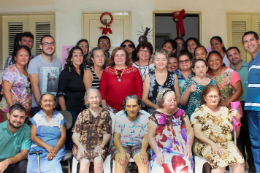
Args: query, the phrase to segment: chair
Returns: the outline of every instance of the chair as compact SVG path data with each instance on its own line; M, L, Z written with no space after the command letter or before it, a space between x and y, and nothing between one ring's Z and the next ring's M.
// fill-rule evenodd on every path
M71 128L73 123L73 119L72 114L68 111L60 111L60 112L64 117L64 118L66 121L65 125L66 129L67 130ZM72 157L72 151L70 150L66 150L66 154L62 159L61 161L67 161L68 166L67 164L67 166L62 166L63 169L67 169L68 171L68 173L71 173L70 165L71 161L70 161Z

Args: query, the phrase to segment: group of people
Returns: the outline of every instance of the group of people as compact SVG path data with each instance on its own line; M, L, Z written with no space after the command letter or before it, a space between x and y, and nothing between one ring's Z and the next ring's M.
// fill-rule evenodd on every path
M115 172L120 173L126 170L130 157L134 159L139 172L148 172L151 161L152 172L192 172L194 165L192 153L207 160L208 164L205 168L207 172L224 172L226 166L231 166L234 172L244 172L245 168L244 159L248 158L249 172L260 171L259 151L260 143L258 135L259 130L258 110L260 100L257 96L258 87L258 61L260 54L260 41L257 33L250 31L244 34L242 41L246 50L252 54L253 60L248 64L241 59L241 53L237 47L231 47L226 50L220 36L213 36L210 41L212 51L208 53L206 48L195 38L190 38L185 41L181 38L165 40L161 49L154 51L151 42L141 42L137 46L130 40L126 40L110 54L110 38L102 35L98 40L98 46L90 51L87 39L79 40L69 53L66 64L63 70L60 60L53 57L55 49L55 39L50 35L43 36L40 41L41 54L37 56L32 56L30 52L32 48L34 36L28 32L22 33L17 36L17 42L12 56L8 57L3 74L0 109L5 121L0 124L0 135L6 140L0 140L0 149L5 152L0 153L0 172L8 172L17 168L29 172L36 172L37 156L28 154L29 150L34 151L42 150L41 161L41 172L62 172L60 162L65 153L65 147L73 152L74 157L80 161L80 172L89 172L90 160L94 159L94 172L103 172L103 161L109 153L115 161ZM73 128L66 131L64 117L56 110L69 111L73 117ZM242 127L237 128L238 141L237 145L232 141L233 127L233 117L242 122ZM237 110L231 109L231 102L242 102ZM113 137L113 145L109 149L108 144L111 137ZM28 165L24 163L28 155ZM31 129L27 124L30 120ZM112 117L116 119L112 124Z

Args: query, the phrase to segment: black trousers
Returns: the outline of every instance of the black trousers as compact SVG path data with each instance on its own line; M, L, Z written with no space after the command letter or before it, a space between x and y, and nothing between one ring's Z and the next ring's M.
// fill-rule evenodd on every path
M246 162L246 158L245 149L246 147L246 150L248 158L247 162L248 162L249 167L254 167L254 161L251 148L252 144L251 143L249 134L248 119L247 111L244 111L244 106L245 102L243 101L241 101L242 106L243 110L243 117L241 119L241 129L240 134L237 140L237 145L245 160Z
M19 162L12 164L10 164L4 172L5 173L26 173L27 168L27 164L28 160L26 159L24 160L23 160Z

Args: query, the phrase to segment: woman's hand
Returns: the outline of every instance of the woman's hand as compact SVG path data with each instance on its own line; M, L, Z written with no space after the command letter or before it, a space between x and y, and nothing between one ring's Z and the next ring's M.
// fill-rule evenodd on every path
M230 109L231 115L236 118L236 120L240 122L241 117L237 110L233 109Z
M214 155L220 154L221 155L225 154L224 153L224 150L218 145L214 143L211 147Z
M184 151L185 156L189 158L189 160L192 156L192 152L191 149L192 147L188 145L186 145L185 152Z
M95 147L95 151L100 157L104 151L102 147L99 145Z
M141 159L143 164L147 164L148 160L148 155L146 151L142 149L140 151L140 159Z
M47 159L50 160L51 160L57 155L51 154L53 153L48 153L47 155Z
M76 159L78 160L86 154L88 153L82 145L81 144L78 148L78 154Z
M156 154L156 160L159 165L160 165L164 164L164 160L165 161L163 153L160 151Z
M53 146L52 148L52 146L48 144L48 147L47 145L46 149L48 152L49 153L53 152L55 150Z
M189 86L189 91L192 92L196 92L196 84L195 86L194 81L190 87Z
M120 165L124 165L125 162L127 158L125 150L124 152L119 152L119 160L118 161Z

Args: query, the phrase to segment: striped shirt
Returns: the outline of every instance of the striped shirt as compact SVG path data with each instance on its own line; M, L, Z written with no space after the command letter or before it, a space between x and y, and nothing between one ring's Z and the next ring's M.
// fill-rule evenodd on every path
M92 87L94 87L98 89L99 89L99 86L100 80L96 74L95 73L93 69L91 68L89 68L93 76Z
M260 99L259 95L260 91L260 51L259 51L254 59L252 59L248 65L248 71L249 69L248 76L248 88L247 93L245 106L245 110L247 110L260 111Z

